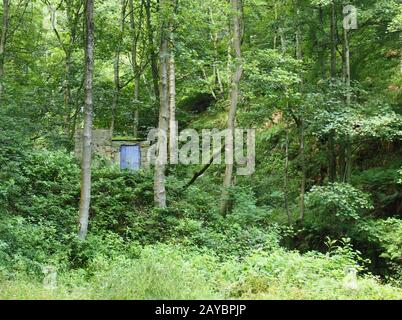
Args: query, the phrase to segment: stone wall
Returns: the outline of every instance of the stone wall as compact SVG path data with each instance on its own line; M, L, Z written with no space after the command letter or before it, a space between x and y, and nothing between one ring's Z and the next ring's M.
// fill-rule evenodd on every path
M147 160L147 156L148 150L150 145L148 141L139 141L138 139L126 137L122 138L111 138L110 130L104 129L95 129L92 133L92 151L94 155L97 155L109 160L111 163L120 164L120 147L124 145L140 145L141 163L141 168L146 168L150 165ZM77 130L75 137L75 156L80 159L82 156L82 130Z

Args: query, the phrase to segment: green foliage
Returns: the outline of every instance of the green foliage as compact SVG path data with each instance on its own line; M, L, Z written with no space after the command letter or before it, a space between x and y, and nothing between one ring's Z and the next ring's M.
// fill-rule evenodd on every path
M223 166L211 166L189 189L182 188L198 167L167 166L168 208L153 208L153 171L127 172L96 158L92 170L92 195L88 239L83 242L76 238L79 196L79 162L67 153L73 148L73 136L83 121L84 57L82 0L49 1L56 9L55 31L43 13L46 5L43 1L10 2L11 15L4 56L4 73L0 81L4 85L0 105L0 298L28 298L183 299L188 298L401 299L400 290L380 283L363 266L399 286L401 281L401 193L402 173L400 157L402 80L400 73L401 4L395 0L360 0L353 3L358 9L358 29L349 31L351 88L344 79L346 70L343 37L336 38L335 70L331 70L331 4L335 3L335 29L342 33L342 5L347 2L335 0L281 1L250 0L243 8L242 68L236 126L257 129L256 173L250 177L238 177L230 193L233 211L223 218L219 210ZM173 49L175 54L177 113L181 128L226 128L228 100L235 62L231 48L230 7L227 0L182 0L173 16L171 8L157 8L158 1L135 2L133 12L128 7L120 46L120 7L115 0L103 0L95 4L94 128L109 128L114 113L115 134L122 138L132 135L135 106L139 112L139 136L145 136L148 128L157 126L158 91L153 92L152 81L158 82L152 52L157 56L161 27L168 15L174 23ZM42 268L48 264L58 269L60 287L54 291L42 288ZM352 165L350 184L329 183L328 166L333 153L335 157L338 182L345 177L345 162ZM347 289L343 284L346 268L359 270L358 290ZM306 173L306 218L300 222L301 178ZM111 104L116 97L114 70L116 56L120 57L117 107L112 113ZM287 208L295 224L288 227ZM350 143L352 155L347 160L346 147ZM134 16L134 33L130 24L130 13ZM286 251L285 246L302 251ZM285 161L288 165L285 187ZM145 8L150 3L149 18Z
M373 209L368 195L348 184L338 183L332 183L322 187L314 186L306 196L306 205L315 212L321 211L324 214L331 214L333 213L342 220L355 220L359 219L364 209Z
M401 264L402 262L402 220L394 218L390 218L385 220L370 221L366 221L359 225L359 230L367 232L369 240L380 245L384 251L380 256L396 263Z
M139 253L135 259L122 255L112 258L100 255L93 259L87 270L78 270L58 274L58 287L54 289L45 289L41 283L29 281L23 277L12 281L0 280L0 299L210 299L268 299L401 299L402 291L392 287L381 285L372 275L358 276L356 280L357 288L347 289L345 270L352 268L360 269L353 258L354 254L349 247L338 247L326 254L312 252L306 255L279 249L269 253L262 250L253 251L241 261L234 259L219 260L212 250L206 251L190 250L183 247L159 244L135 249Z
M0 262L0 267L8 276L13 277L20 272L31 275L33 277L39 277L42 273L42 266L46 264L52 264L57 265L63 269L69 264L69 246L66 241L71 239L71 235L65 234L61 236L54 225L45 221L33 223L27 219L22 217L10 217L3 214L0 219L1 223L0 230L0 254L3 258Z
M394 162L392 158L387 160L391 163L387 168L377 167L371 168L361 172L353 177L353 184L359 186L359 188L372 195L373 202L375 210L378 216L385 217L393 216L398 207L398 204L400 200L400 186L398 183L398 168L400 164L400 160L398 159ZM381 159L383 155L379 155L379 159Z
M147 224L151 224L154 220L146 213L151 210L147 210L153 202L153 193L152 176L150 172L139 171L134 173L127 171L122 171L116 166L103 165L93 171L93 181L91 215L91 227L95 230L110 230L119 234L124 235L143 233L147 228Z

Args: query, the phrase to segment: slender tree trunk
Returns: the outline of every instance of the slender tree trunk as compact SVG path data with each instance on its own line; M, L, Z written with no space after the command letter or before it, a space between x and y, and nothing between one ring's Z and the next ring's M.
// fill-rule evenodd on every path
M300 129L299 127L300 135L300 146L301 168L302 174L300 188L300 215L299 219L302 220L304 219L305 205L306 172L305 153L305 138L304 127L305 123L304 116L304 108L302 105L301 109L300 120ZM297 18L296 44L296 60L302 60L301 34L300 7L300 3L298 0L297 4L298 8L296 9L297 13Z
M324 57L325 51L323 42L324 34L324 18L323 9L321 5L319 8L319 14L320 34L320 39L318 42L319 45L318 50L318 58L321 71L321 76L323 80L326 76L325 65Z
M9 21L9 1L7 0L3 0L3 11L2 26L0 42L0 104L1 102L4 90L4 74L5 72L4 67L5 61L6 43Z
M112 117L110 126L110 130L112 137L114 132L116 119L116 114L120 92L120 60L121 48L123 39L124 31L124 25L126 4L126 0L121 0L121 12L119 32L115 55L114 60L114 89L112 105Z
M284 185L284 200L285 208L288 219L288 222L290 226L292 223L292 219L289 208L288 194L288 190L289 170L289 130L287 125L286 123L285 134L286 132L285 145L285 164Z
M296 43L296 56L298 60L302 60L302 54L301 39L301 35L300 20L298 23L297 30L295 35ZM300 15L299 10L297 10L297 14L298 16Z
M141 17L139 18L139 22L137 26L138 31L136 29L134 15L134 7L133 0L129 0L130 18L130 24L132 36L131 59L132 57L132 67L134 79L134 101L133 124L133 133L134 137L138 137L139 125L139 89L141 73L138 66L137 57L137 51L139 35L141 31Z
M228 42L227 49L227 57L226 74L226 80L229 85L231 83L232 71L231 73L232 57L232 53L231 55L232 47L232 40L231 38Z
M69 138L74 136L75 127L75 123L72 124L72 113L73 111L72 96L73 60L72 62L73 53L77 37L77 30L81 13L81 10L83 3L79 2L78 6L74 6L74 1L66 1L66 13L68 24L69 31L69 35L70 39L68 45L64 46L62 42L56 29L54 30L60 42L60 45L64 48L65 54L65 76L64 93L65 113L66 111L65 120L65 132L70 142L73 141ZM73 146L72 142L69 146Z
M170 32L171 47L169 57L169 67L168 65L169 73L169 137L170 159L170 164L178 164L178 157L177 150L178 146L177 135L177 129L178 131L176 120L176 100L175 67L174 42L173 35L173 31Z
M331 42L330 40L331 46L331 66L330 70L331 78L335 78L336 76L336 41L337 43L336 34L336 7L334 1L332 1L331 6L330 30Z
M336 34L336 6L333 0L331 4L330 29L330 42L331 46L330 65L330 74L332 80L336 77ZM333 129L329 133L328 141L329 163L328 167L329 181L334 182L336 181L336 174L337 176L336 167L336 160L335 141L335 137L336 133Z
M157 147L158 153L157 160L155 165L154 186L154 199L155 205L161 208L166 207L165 169L167 160L167 135L169 124L169 99L168 76L169 46L169 25L166 17L162 17L160 54L160 91L159 95L160 99L159 122L158 126L159 132ZM161 9L163 14L166 14L169 7L168 0L160 0Z
M350 59L350 49L349 44L348 29L344 28L344 38L345 66L344 71L345 69L345 81L347 93L346 94L346 104L349 109L351 102L351 82ZM351 137L347 134L345 145L345 161L346 159L345 168L344 181L349 183L352 169L352 152Z
M158 63L158 59L154 44L153 29L151 18L151 2L150 0L146 0L145 8L146 14L146 18L147 32L148 42L150 53L151 70L153 82L154 91L156 99L157 101L159 98L159 80Z
M71 52L70 50L66 52L65 63L65 74L64 93L65 117L65 126L64 130L67 137L68 137L70 133L69 131L71 126L70 121L71 123L71 63L72 65L71 58Z
M221 79L221 77L218 64L219 58L218 49L218 45L219 37L217 32L215 32L211 34L211 39L213 43L214 51L214 56L213 73L214 77L215 85L218 85L220 95L222 95L224 91L223 85ZM210 21L212 25L215 25L215 21L213 16L212 9L210 9L209 12L210 17ZM215 94L214 89L212 89L212 93L214 96L214 98L216 98Z
M305 146L304 121L304 117L301 117L300 126L300 150L301 160L302 174L300 190L300 215L299 219L302 220L304 219L305 211L305 199L306 177L306 173L305 152Z
M240 90L239 86L243 71L241 52L241 17L242 7L241 0L231 0L232 14L233 42L233 50L235 54L235 62L236 68L235 72L232 76L230 94L230 105L227 125L229 132L227 139L226 156L231 155L229 161L227 161L222 191L221 200L220 211L223 215L227 214L230 208L229 189L232 185L234 162L234 133L236 118L236 114Z
M93 0L86 0L85 3L86 30L85 57L85 97L84 118L83 141L83 146L81 170L81 192L79 218L79 230L78 235L80 239L85 239L87 234L88 229L89 213L91 193L91 168L92 152L91 148L92 138L93 102L93 87L94 41L94 31L93 8Z
M344 139L340 141L339 145L338 166L338 172L339 180L343 182L345 181L346 167L346 140L348 139ZM342 80L345 85L347 81L346 60L346 48L345 43L343 43L342 50Z
M85 81L85 74L81 82L81 84L77 91L76 95L76 99L74 107L75 107L74 113L71 118L71 122L69 132L69 141L73 141L75 136L76 131L77 121L78 116L81 109L80 94L82 89L83 89Z

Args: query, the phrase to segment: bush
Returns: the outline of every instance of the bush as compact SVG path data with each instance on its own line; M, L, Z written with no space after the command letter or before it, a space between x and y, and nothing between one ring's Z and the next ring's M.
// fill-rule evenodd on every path
M10 277L21 272L38 279L42 274L42 266L49 264L55 265L62 269L66 269L69 263L69 255L70 251L69 242L71 235L67 234L60 236L53 225L44 221L33 223L27 219L22 217L11 217L3 215L0 219L0 257L4 257L0 261L0 268L3 267L3 273ZM63 237L65 241L62 241Z
M367 220L363 221L357 225L358 235L364 241L372 248L377 248L379 257L383 258L387 264L390 270L387 270L386 274L391 282L397 283L397 285L402 287L402 220L394 218L390 218L383 220Z
M368 195L358 190L349 184L339 183L332 183L327 186L314 186L306 196L306 205L310 210L319 211L327 215L334 214L342 220L358 220L363 209L371 209L372 205Z
M147 230L146 227L152 218L150 213L153 202L153 184L152 173L147 171L140 171L132 172L120 170L117 166L108 166L94 167L93 174L90 231L95 233L98 230L109 230L118 234L138 239Z

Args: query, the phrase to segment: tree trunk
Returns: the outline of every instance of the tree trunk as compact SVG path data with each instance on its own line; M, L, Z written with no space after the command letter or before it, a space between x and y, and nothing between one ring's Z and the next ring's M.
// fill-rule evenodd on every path
M113 135L115 126L116 118L116 114L118 103L120 92L120 55L124 32L124 24L125 16L126 0L121 0L121 12L119 32L115 55L114 60L114 91L112 105L112 117L110 126L110 130L112 137Z
M169 67L168 65L169 71L169 137L170 159L170 164L178 164L178 155L177 150L178 146L177 135L178 134L177 129L178 131L176 120L176 95L175 72L175 65L174 46L173 31L170 32L171 47L169 57Z
M79 226L78 237L83 240L86 238L88 227L89 213L91 193L91 170L92 150L91 146L92 140L93 101L93 75L94 53L94 32L93 9L93 0L86 0L85 5L86 29L85 58L85 97L84 118L83 141L83 145L81 171L81 192L79 218Z
M158 69L157 54L155 51L154 41L153 34L153 28L151 18L151 2L150 0L146 0L145 8L146 14L147 34L150 53L151 70L153 82L154 91L156 99L156 100L160 99L159 96L159 80Z
M349 44L348 29L344 28L344 38L345 66L344 71L345 69L345 81L347 93L346 94L346 103L348 109L351 104L351 82L350 59L350 49ZM345 144L345 167L344 182L349 182L350 180L352 168L352 152L351 137L347 134Z
M305 151L305 144L304 125L305 121L304 120L304 109L303 105L301 109L300 120L300 146L301 168L302 174L300 188L300 215L299 219L302 220L304 219L305 203L305 194L306 174ZM298 18L297 20L296 43L296 60L302 60L301 36L300 6L299 0L297 3L298 8L296 9ZM303 79L302 82L303 84Z
M4 67L5 61L6 43L9 21L9 1L7 0L3 0L3 13L2 26L0 42L0 104L2 99L4 88Z
M232 14L233 42L233 50L235 54L235 62L236 68L235 72L232 76L230 94L230 105L227 126L229 131L226 148L226 156L231 155L229 161L227 161L222 191L221 200L220 211L223 215L227 214L230 208L229 189L232 185L233 173L234 166L233 162L234 152L234 133L239 94L240 89L239 86L243 70L241 58L241 14L242 10L241 5L241 0L231 0Z
M134 137L138 137L139 125L139 89L141 73L137 61L137 51L139 34L141 31L140 25L141 21L141 16L136 30L135 22L134 17L134 7L133 0L129 0L130 18L130 24L132 36L132 47L131 49L132 67L134 79L134 101L133 124L133 133Z
M300 190L300 215L299 219L302 220L304 219L305 211L305 202L306 174L305 153L305 147L304 126L304 119L305 118L301 117L300 130L300 150L301 160L302 174Z
M331 46L331 53L330 74L332 80L336 77L336 41L337 43L336 34L336 7L334 1L332 1L331 6L330 28ZM329 179L330 182L335 182L337 173L336 166L335 137L336 133L333 129L329 133L328 141L329 163L328 169Z
M168 30L169 26L166 17L162 17L161 34L160 57L160 91L159 95L160 99L159 122L158 126L159 132L157 147L158 154L155 166L154 185L154 199L155 205L161 208L166 208L165 170L167 157L167 134L169 123L169 102L168 79L169 41L169 34ZM160 0L160 4L163 13L167 13L168 4L168 0Z
M77 37L77 30L81 13L82 3L80 2L78 6L74 6L74 1L66 1L66 13L68 24L69 31L69 35L70 39L68 45L63 45L63 44L56 29L53 30L56 34L65 53L65 74L64 93L65 115L65 126L64 130L67 137L69 141L69 148L73 146L71 137L74 137L75 126L74 119L72 119L73 106L72 103L72 77L73 79L72 64L73 66L72 57ZM55 23L54 26L55 29Z
M321 5L319 8L319 23L321 28L320 29L320 39L318 42L318 58L321 71L321 76L323 80L326 76L326 72L325 63L324 58L325 60L325 47L323 42L324 34L324 20L323 9Z
M288 193L289 163L289 130L287 126L287 124L285 130L286 135L285 144L285 164L284 185L284 200L285 210L288 218L288 222L290 226L292 224L292 220L291 215L289 209Z
M336 34L336 7L334 1L332 1L331 6L330 30L331 42L330 40L331 46L331 71L330 69L331 78L335 78L336 76L336 41L337 43Z
M71 126L70 121L71 123L71 51L67 51L66 53L65 62L65 73L64 94L65 116L65 126L64 130L67 137L68 137L70 133L69 131Z
M219 62L218 46L219 36L217 32L216 31L211 34L211 39L213 43L214 51L213 76L214 75L215 86L218 85L220 95L222 95L224 91L223 85L221 79L218 62ZM210 22L213 26L216 24L214 18L213 19L212 9L210 9L209 12L210 18ZM212 93L214 96L214 98L216 98L215 94L214 89L212 89Z

